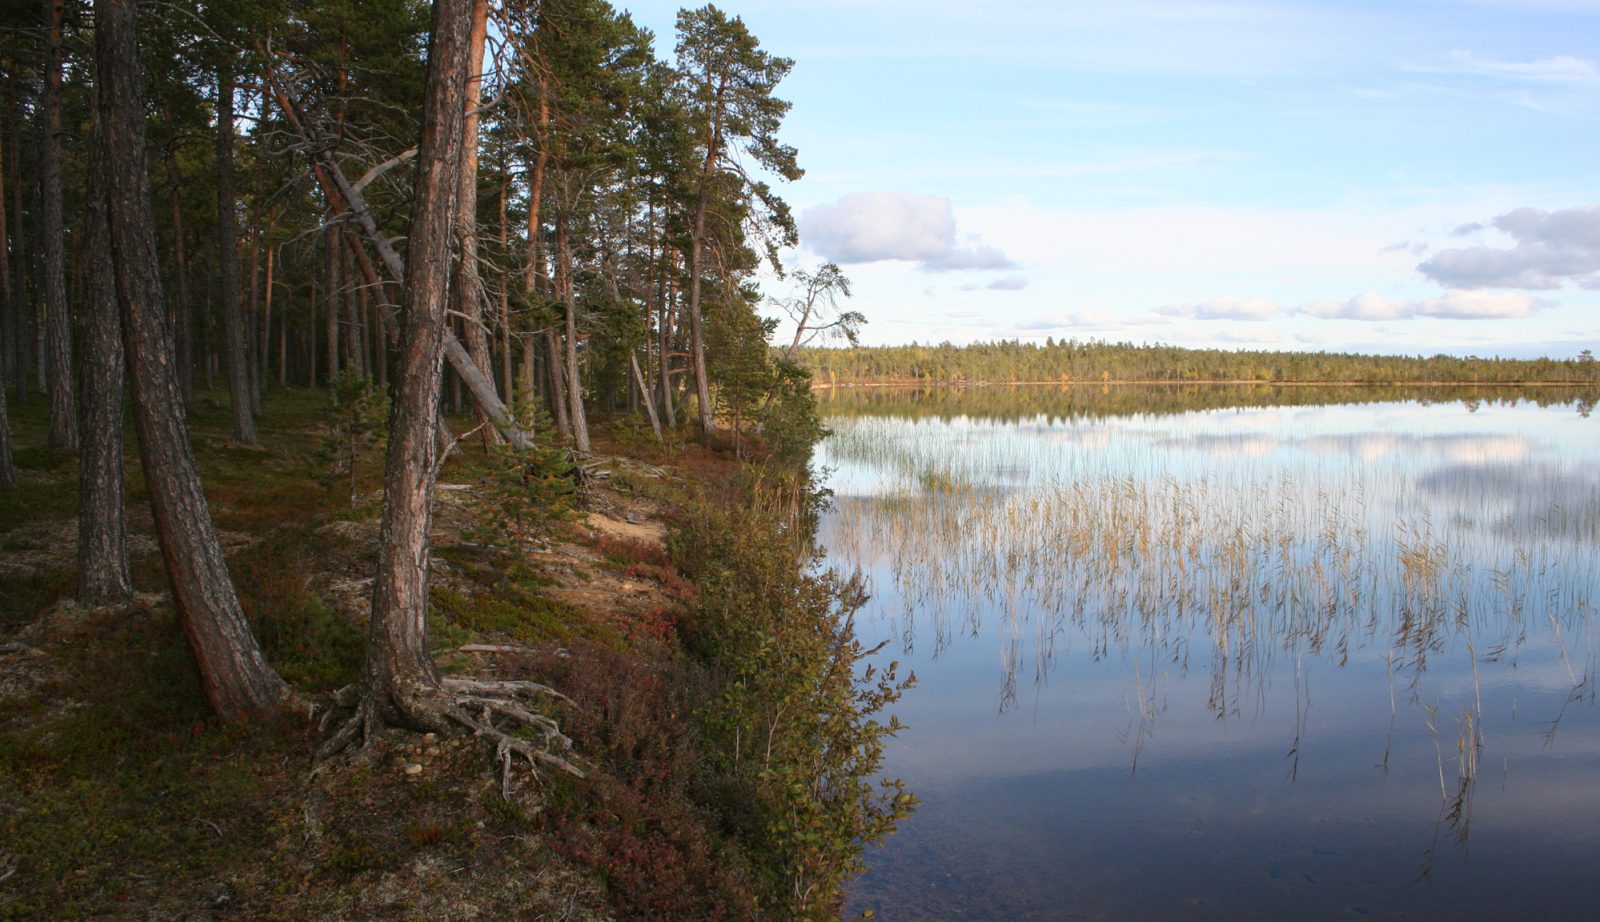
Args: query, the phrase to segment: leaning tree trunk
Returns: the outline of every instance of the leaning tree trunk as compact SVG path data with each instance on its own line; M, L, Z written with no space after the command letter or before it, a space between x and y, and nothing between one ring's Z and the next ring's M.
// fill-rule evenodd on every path
M95 7L97 79L107 178L107 203L114 274L132 386L134 415L141 460L155 526L176 608L210 704L223 719L233 720L277 710L290 690L265 659L238 602L200 484L184 422L182 398L174 372L160 284L155 225L146 153L145 110L137 27L137 0L97 0Z
M326 198L334 208L354 219L377 252L387 272L397 281L406 277L405 261L378 225L358 186L350 184L338 162L324 149L314 155L313 173ZM477 369L466 349L447 327L443 334L445 356L479 405L486 408L501 436L517 451L527 450L533 444L529 432L521 428L498 394L492 380ZM317 137L316 131L299 116L291 99L280 84L273 90L287 119L301 137L311 142Z
M234 82L231 68L225 64L217 70L217 123L215 131L220 292L224 322L225 358L235 441L245 446L257 443L246 336L238 278L236 203L234 189Z
M44 0L44 11L48 28L44 79L39 101L41 128L39 156L41 237L47 348L45 357L50 405L50 424L48 440L51 447L74 452L79 447L72 370L71 320L66 300L64 234L62 211L61 120L61 88L63 63L62 32L63 0Z
M437 439L447 299L450 288L451 228L461 166L472 0L437 0L434 6L428 72L417 161L405 280L404 321L391 420L378 571L374 586L368 651L364 677L365 704L377 718L399 725L433 727L441 722L426 709L425 700L440 687L439 676L427 649L426 617L429 570L429 530L439 448Z
M84 418L80 457L80 498L78 555L79 599L90 604L125 599L132 593L126 534L124 476L124 390L125 364L106 212L107 169L99 141L104 129L96 124L91 147L85 254L87 261L84 304L87 337L82 362L81 394Z

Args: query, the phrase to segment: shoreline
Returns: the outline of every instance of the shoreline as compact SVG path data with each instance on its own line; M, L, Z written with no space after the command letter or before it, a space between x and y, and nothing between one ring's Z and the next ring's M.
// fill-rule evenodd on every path
M1366 381L1354 380L1332 381L1301 380L1287 381L1265 381L1242 379L1211 379L1178 381L1169 379L1113 379L1102 381L966 381L880 380L853 382L827 382L814 379L811 386L814 391L845 390L867 388L910 388L949 389L1056 386L1065 389L1087 386L1246 386L1277 387L1463 387L1486 388L1600 388L1600 382L1528 381L1493 382L1465 382L1438 380L1396 381Z

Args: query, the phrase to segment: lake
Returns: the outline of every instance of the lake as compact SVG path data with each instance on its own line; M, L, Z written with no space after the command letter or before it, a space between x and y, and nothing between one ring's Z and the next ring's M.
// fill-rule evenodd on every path
M1088 386L933 390L862 389L821 395L830 435L818 455L835 498L818 531L832 567L861 573L873 596L855 616L858 635L918 678L893 711L909 727L889 743L885 773L904 779L923 804L882 849L869 850L848 907L887 919L1593 918L1600 893L1600 715L1594 703L1600 632L1600 426L1591 391Z

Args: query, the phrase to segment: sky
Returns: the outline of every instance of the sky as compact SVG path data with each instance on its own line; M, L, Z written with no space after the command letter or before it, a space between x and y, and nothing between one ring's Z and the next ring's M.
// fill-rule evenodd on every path
M801 246L784 257L792 269L837 262L853 284L849 308L866 314L863 344L1053 338L1234 348L1569 357L1600 346L1600 0L1285 1L1123 0L1113 3L903 0L727 0L720 8L742 18L764 49L796 61L778 94L793 104L779 137L798 148L804 178L777 186L799 220ZM656 35L658 55L671 57L677 4L618 1ZM769 294L787 295L793 279L765 281Z

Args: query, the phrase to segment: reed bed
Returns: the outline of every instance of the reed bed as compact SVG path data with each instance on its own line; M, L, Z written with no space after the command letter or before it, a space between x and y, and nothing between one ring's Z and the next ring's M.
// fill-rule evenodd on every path
M941 425L879 417L833 419L827 460L841 469L824 537L835 564L860 569L875 591L867 613L890 620L908 648L930 634L935 651L995 618L1005 676L1002 704L1014 703L1018 674L1031 665L1035 681L1044 681L1060 652L1084 645L1099 657L1147 650L1186 673L1201 655L1212 682L1211 705L1219 716L1235 714L1258 698L1273 658L1289 650L1345 663L1359 654L1386 660L1398 682L1414 684L1436 656L1465 654L1473 662L1515 661L1530 640L1561 643L1576 692L1593 688L1596 657L1594 618L1600 591L1600 483L1587 471L1596 459L1540 460L1520 436L1470 437L1273 432L1265 426L1217 432L1215 414L1196 414L1187 423L1136 416L1099 424L989 423L958 419Z

